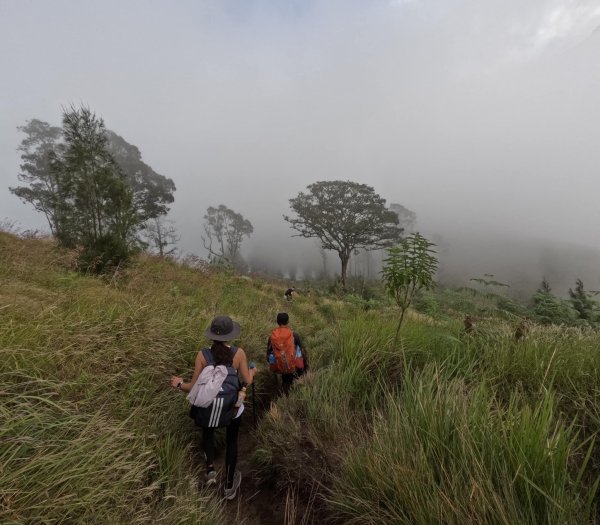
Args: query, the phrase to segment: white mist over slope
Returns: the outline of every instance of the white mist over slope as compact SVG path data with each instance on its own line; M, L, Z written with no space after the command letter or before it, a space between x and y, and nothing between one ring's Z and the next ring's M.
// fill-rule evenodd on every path
M19 135L15 128L30 117L60 123L60 106L84 101L104 117L107 125L140 148L146 163L175 181L178 189L172 215L181 231L183 250L202 253L200 233L206 207L223 203L252 220L256 234L244 244L244 253L294 262L306 258L318 266L321 260L315 242L293 239L282 215L288 212L288 200L316 179L347 179L370 184L389 202L398 202L417 212L420 227L426 234L441 234L448 244L446 267L453 280L484 273L525 274L538 281L544 272L538 253L571 253L573 261L563 257L566 282L574 272L597 283L599 278L589 252L565 244L600 247L599 177L600 93L600 2L588 0L518 0L290 1L120 2L84 3L5 0L0 6L0 183L0 217L14 217L26 226L42 226L44 221L9 193L6 187L17 185Z

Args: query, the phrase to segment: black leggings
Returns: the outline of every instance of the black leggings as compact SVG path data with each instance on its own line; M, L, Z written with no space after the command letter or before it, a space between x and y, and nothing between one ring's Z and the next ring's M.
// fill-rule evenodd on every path
M232 420L226 428L226 458L225 462L226 466L227 482L227 487L232 485L237 462L238 442L238 437L241 420L241 416ZM202 443L203 449L206 455L206 463L207 467L213 465L215 452L215 428L203 428L203 436Z
M284 395L288 395L292 385L295 380L300 377L304 374L304 369L296 368L295 372L287 374L281 374L282 380L282 388Z

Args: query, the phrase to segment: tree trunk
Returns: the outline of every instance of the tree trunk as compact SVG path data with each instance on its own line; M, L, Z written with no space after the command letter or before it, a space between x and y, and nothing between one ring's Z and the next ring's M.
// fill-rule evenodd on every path
M162 226L159 220L155 218L155 222L157 230L158 245L160 257L164 259L164 246L162 236Z
M349 254L343 253L345 252L340 252L339 255L341 262L341 280L343 289L346 290L346 276L348 267L348 263L350 258Z
M397 327L394 340L394 343L396 343L398 338L399 332L401 328L405 314L406 310L407 309L403 308L401 310L401 314Z

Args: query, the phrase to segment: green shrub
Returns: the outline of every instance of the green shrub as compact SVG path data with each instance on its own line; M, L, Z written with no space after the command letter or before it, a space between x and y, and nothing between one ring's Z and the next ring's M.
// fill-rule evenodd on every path
M440 310L440 306L434 295L431 291L423 291L417 295L413 301L413 307L418 311L426 314L432 316L437 316Z
M80 269L85 272L97 273L101 273L126 263L132 253L132 249L123 239L116 235L105 235L93 240L91 240L83 249L79 257L78 264Z

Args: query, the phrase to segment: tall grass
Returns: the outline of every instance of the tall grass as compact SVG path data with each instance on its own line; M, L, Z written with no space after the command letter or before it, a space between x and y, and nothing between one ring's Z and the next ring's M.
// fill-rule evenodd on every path
M343 321L327 334L328 343L321 345L317 360L322 368L299 384L291 397L280 401L260 428L260 449L256 458L265 470L279 473L303 486L313 478L320 480L319 499L332 517L343 523L597 523L599 450L595 437L599 431L597 402L600 373L597 348L600 337L595 333L538 331L523 344L514 344L508 325L492 324L481 336L463 338L456 323L426 323L413 320L404 327L400 342L393 344L395 321L378 312Z
M169 387L169 377L174 373L190 378L197 351L208 343L201 335L215 314L230 315L242 324L242 336L238 342L262 368L256 391L272 389L272 379L263 368L266 339L279 309L289 309L293 325L302 333L314 333L313 327L326 325L315 304L302 300L284 306L279 289L249 279L197 270L143 255L116 278L100 279L71 271L72 254L59 249L50 241L26 240L0 233L0 523L224 523L223 502L203 491L198 453L199 435L187 413L189 406L182 395Z
M508 406L504 407L494 402L485 385L470 389L460 379L444 380L441 370L435 367L428 367L414 376L406 375L401 395L388 397L385 407L376 419L362 446L350 448L336 479L329 500L343 523L505 523L583 523L590 519L590 503L594 489L583 490L569 474L569 459L576 446L573 428L555 420L552 395L547 396L534 406L524 405L518 393L514 394Z
M297 383L290 396L278 399L261 421L255 458L264 476L270 475L288 494L288 521L302 515L303 501L309 501L311 514L349 523L597 523L600 456L597 435L600 430L600 335L588 330L535 329L523 343L514 343L509 325L502 321L482 322L477 335L463 338L458 321L413 315L394 344L395 315L385 308L372 312L322 297L285 303L278 288L254 279L198 270L143 256L117 277L104 280L83 276L70 270L72 256L49 241L19 239L0 233L0 523L222 523L225 519L222 502L204 492L199 483L198 434L187 414L187 401L167 386L170 374L190 376L197 350L207 344L201 334L215 314L229 314L243 325L239 344L262 367L266 340L278 311L289 311L293 327L305 337L311 359L311 371ZM276 385L264 369L257 377L258 398L265 401Z
M0 376L3 386L0 401L0 450L2 501L0 512L2 522L29 523L145 523L153 521L169 523L179 522L181 516L196 516L199 523L220 523L220 507L200 492L196 478L197 471L191 462L190 446L182 435L173 431L174 419L166 414L162 422L171 428L158 434L148 428L151 415L144 400L125 414L122 410L112 410L109 402L97 402L69 397L70 385L59 381L7 372Z

